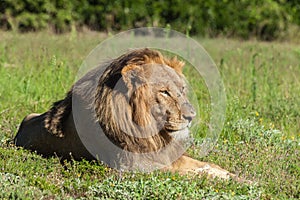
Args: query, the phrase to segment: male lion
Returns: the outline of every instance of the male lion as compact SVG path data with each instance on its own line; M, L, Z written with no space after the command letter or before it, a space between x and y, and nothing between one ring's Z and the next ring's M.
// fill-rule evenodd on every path
M147 155L152 153L156 158L146 157L150 162L163 162L161 170L165 171L178 172L182 174L193 172L200 174L206 173L210 176L227 179L231 177L235 179L234 175L216 165L198 161L178 151L180 145L189 137L188 126L196 114L194 109L187 99L186 86L182 72L183 63L175 58L167 59L159 52L145 48L131 51L105 64L107 68L101 71L101 66L96 68L77 81L64 99L54 103L51 109L43 114L29 114L22 122L14 141L16 145L35 151L45 156L56 155L65 159L72 158L77 160L83 158L89 160L96 159L95 155L84 145L82 139L88 136L89 131L94 134L93 126L100 125L105 137L99 136L100 140L108 140L119 148L125 151L127 156L133 154ZM98 147L102 149L97 157L111 165L119 158L112 154L105 144ZM79 133L77 122L81 124L83 135ZM79 115L75 114L75 109L80 109ZM130 159L135 163L140 162ZM161 149L167 149L164 153ZM161 155L161 160L157 157Z

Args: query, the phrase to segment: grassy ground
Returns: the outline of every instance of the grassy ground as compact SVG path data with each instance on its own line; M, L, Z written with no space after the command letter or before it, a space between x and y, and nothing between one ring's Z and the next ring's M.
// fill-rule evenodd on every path
M210 180L204 177L183 177L173 174L154 172L148 174L130 173L121 173L107 168L96 162L76 161L61 166L58 158L45 159L33 153L22 150L17 150L10 142L17 130L19 124L25 115L32 112L43 112L50 107L53 101L63 98L65 93L71 86L78 68L85 56L104 38L94 33L83 34L53 35L45 33L27 34L22 35L0 32L0 178L0 199L53 199L79 198L86 199L106 198L117 199L244 199L300 199L300 193L300 46L289 43L279 43L245 42L222 39L209 40L205 39L199 39L200 43L206 48L219 67L226 89L228 102L225 125L217 144L213 151L201 160L213 162L241 176L254 181L254 184L243 184L232 181ZM195 158L199 157L196 144L189 151Z

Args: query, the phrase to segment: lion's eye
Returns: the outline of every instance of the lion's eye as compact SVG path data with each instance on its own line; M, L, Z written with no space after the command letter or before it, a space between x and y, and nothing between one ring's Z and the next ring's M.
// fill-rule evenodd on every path
M159 92L165 96L171 96L169 92L166 90L162 90Z

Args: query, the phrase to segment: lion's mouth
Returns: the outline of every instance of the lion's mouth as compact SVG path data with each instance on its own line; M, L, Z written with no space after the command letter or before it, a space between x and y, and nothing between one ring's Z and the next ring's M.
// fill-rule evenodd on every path
M179 123L177 122L172 122L168 121L170 122L166 122L164 127L166 131L171 132L173 132L182 131L191 127L191 121L184 121Z

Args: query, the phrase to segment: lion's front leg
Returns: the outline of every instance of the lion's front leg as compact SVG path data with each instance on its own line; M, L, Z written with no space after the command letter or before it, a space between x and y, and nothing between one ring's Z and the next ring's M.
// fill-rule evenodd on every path
M226 179L227 181L230 177L231 178L238 180L237 176L224 169L217 165L205 162L202 162L187 156L183 155L171 165L163 169L164 170L173 172L177 172L181 174L188 174L192 173L201 175L204 174L208 175L208 177Z

